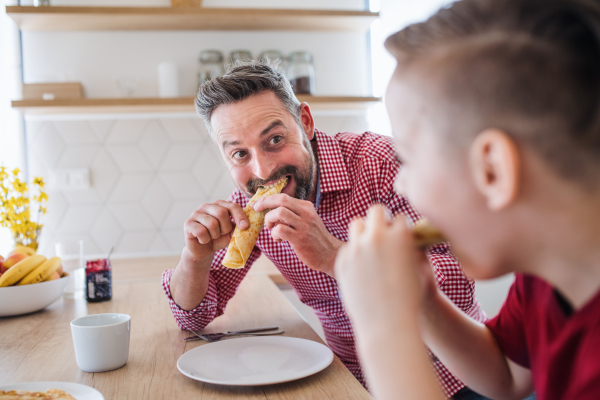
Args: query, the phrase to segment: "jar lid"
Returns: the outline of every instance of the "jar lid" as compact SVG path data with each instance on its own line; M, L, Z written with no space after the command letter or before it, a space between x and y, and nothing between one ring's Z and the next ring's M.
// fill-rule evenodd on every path
M222 53L220 51L216 50L205 50L201 52L200 57L200 62L207 63L222 63L224 58Z
M289 57L289 61L294 63L297 62L313 63L313 58L311 53L306 51L299 51L295 52L292 52Z

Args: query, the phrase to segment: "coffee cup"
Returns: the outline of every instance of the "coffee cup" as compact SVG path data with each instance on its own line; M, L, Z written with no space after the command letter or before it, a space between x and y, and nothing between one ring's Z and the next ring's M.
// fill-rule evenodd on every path
M77 365L85 372L101 372L113 370L122 367L127 363L130 337L130 316L125 314L111 313L84 316L70 322Z

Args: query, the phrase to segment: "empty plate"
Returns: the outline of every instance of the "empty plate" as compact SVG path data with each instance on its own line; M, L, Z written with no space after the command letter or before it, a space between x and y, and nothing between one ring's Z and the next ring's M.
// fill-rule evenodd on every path
M180 357L177 363L178 369L185 375L193 379L213 384L243 386L253 386L274 384L295 380L309 376L318 372L330 365L333 360L333 352L326 346L320 343L304 339L289 337L249 337L221 341L201 346L187 352Z

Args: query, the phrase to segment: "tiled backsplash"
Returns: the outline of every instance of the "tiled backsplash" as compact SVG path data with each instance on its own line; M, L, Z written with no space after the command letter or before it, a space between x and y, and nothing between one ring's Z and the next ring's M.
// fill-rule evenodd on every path
M54 253L54 242L63 240L84 239L86 254L106 254L114 245L116 256L178 254L184 246L182 224L201 203L228 197L234 186L217 147L211 140L200 119L191 115L182 116L167 115L158 117L107 119L103 117L73 120L31 119L26 122L29 177L42 176L48 180L50 170L61 168L89 168L91 177L91 189L68 191L50 190L48 212L44 217L40 253L49 255ZM330 134L345 131L363 132L367 129L364 115L345 116L315 116L316 127Z

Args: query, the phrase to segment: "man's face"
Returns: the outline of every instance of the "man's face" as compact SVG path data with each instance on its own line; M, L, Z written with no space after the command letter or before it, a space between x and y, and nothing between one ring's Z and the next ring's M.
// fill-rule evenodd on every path
M386 95L386 104L392 127L396 145L396 150L403 164L397 177L395 187L397 192L407 198L411 204L449 238L453 252L460 260L467 275L473 278L487 278L502 274L499 267L502 262L501 246L496 246L501 239L489 228L494 225L484 199L477 191L470 172L467 152L453 143L444 129L443 117L435 106L437 99L418 77L396 71L388 87Z
M312 139L314 126L310 112L304 109L301 119L305 128L300 127L296 121L273 92L267 91L235 103L220 106L212 113L211 124L221 152L237 187L249 198L255 194L258 186L272 184L287 175L288 181L282 192L296 198L307 199L311 192L315 167L315 160L309 140Z

